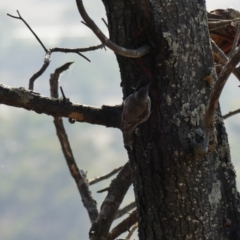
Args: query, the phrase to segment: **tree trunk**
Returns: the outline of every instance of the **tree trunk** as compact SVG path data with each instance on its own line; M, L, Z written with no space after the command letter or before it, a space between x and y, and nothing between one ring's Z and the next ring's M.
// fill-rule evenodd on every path
M212 87L216 79L215 70L209 40L205 5L204 1L186 1L146 0L139 1L129 0L103 0L106 9L109 25L110 39L121 46L134 49L147 43L151 45L152 49L151 53L139 59L134 59L117 56L121 74L124 99L133 92L133 87L146 85L150 83L150 95L152 102L152 106L150 118L136 129L133 139L133 146L128 151L133 173L133 182L137 205L139 226L139 236L140 240L165 239L217 239L240 239L239 197L236 187L235 174L230 157L227 136L219 108L216 116L215 123L217 139L216 150L203 158L200 158L194 154L194 146L203 141L203 117ZM211 76L212 82L204 81L205 76Z

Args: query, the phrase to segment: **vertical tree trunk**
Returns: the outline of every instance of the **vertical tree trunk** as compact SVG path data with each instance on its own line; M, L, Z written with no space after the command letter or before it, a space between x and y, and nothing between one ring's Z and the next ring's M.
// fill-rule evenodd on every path
M235 174L230 157L227 136L219 109L216 118L217 143L215 151L203 158L199 158L193 153L194 146L203 140L203 117L212 86L216 78L208 33L205 4L203 0L195 1L138 0L103 0L106 9L109 25L110 38L113 42L128 48L136 48L147 43L151 45L152 52L140 59L133 59L117 56L121 74L124 98L133 92L132 88L138 84L145 85L151 82L150 89L150 95L152 102L152 111L149 120L138 127L134 133L133 149L128 151L133 172L133 180L138 211L139 223L139 235L141 240L164 239L217 239L240 239L239 199L235 181ZM214 79L212 83L204 80L205 76L210 76Z

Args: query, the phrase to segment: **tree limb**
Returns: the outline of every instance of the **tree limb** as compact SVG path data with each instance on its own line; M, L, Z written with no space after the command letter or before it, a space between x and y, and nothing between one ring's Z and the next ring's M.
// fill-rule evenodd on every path
M138 227L138 223L134 224L134 225L129 232L126 238L126 239L130 239L134 232Z
M131 168L129 162L127 162L121 170L117 176L112 182L109 189L108 194L103 203L98 217L96 221L92 226L89 233L90 237L91 240L95 240L106 239L107 236L111 225L114 219L114 217L126 193L132 182L131 173Z
M216 54L221 63L225 64L229 59L221 49L217 46L215 42L211 39L211 44L213 52ZM240 81L240 71L239 67L238 67L234 69L233 72L233 73L238 80Z
M240 60L240 48L237 50L232 57L223 68L214 87L210 96L209 102L207 107L204 119L204 123L205 129L213 129L214 125L214 117L215 113L219 100L221 93L229 76L239 62Z
M222 116L224 118L222 119L226 119L230 117L239 113L240 113L240 109L237 109L237 110L229 112L229 113Z
M48 51L48 50L42 42L37 35L32 29L29 25L21 16L18 10L17 9L18 17L8 14L7 14L8 16L13 18L18 19L24 22L24 23L27 27L32 33L40 44L44 50L46 54Z
M76 104L77 103L67 102L61 99L59 99L44 97L37 93L28 90L24 88L17 88L5 86L0 83L0 103L6 105L25 109L34 111L37 113L42 113L56 117L65 117L74 119L79 122L84 122L94 124L103 125L109 127L120 128L121 109L121 105L113 106L103 106L100 108Z
M237 26L237 30L236 33L232 47L230 54L230 59L232 57L237 47L239 39L240 33L240 25L238 22Z
M53 48L50 49L51 52L57 52L72 53L77 53L82 52L93 51L98 49L102 49L104 46L104 44L100 44L100 45L93 46L86 48L79 48L73 49L65 48L61 48L57 47Z
M126 213L130 211L136 207L136 203L135 201L131 203L121 209L119 209L114 218L115 219L119 218L126 214Z
M107 238L107 240L113 240L115 239L123 233L129 230L137 221L137 212L135 209L129 216L129 217L124 220L114 228L112 230L109 234Z
M215 148L215 143L214 124L214 120L215 114L218 104L221 93L229 76L235 68L238 63L239 63L240 59L240 48L238 48L238 49L233 55L230 60L226 63L218 77L218 79L211 93L210 98L208 104L206 108L204 119L204 139L203 143L197 144L194 148L195 155L198 157L200 156L200 157L204 156L207 152L212 152Z
M112 176L118 172L122 169L122 165L121 167L119 167L113 170L109 173L99 177L97 177L91 180L89 180L89 185L92 185L108 178Z
M233 23L238 22L236 23L240 22L240 18L235 18L237 19L225 20L209 21L208 20L208 25L209 31L211 31L215 30L219 28L226 27L224 26L231 25Z
M108 39L98 27L95 23L88 15L83 5L83 4L82 0L76 0L76 2L79 12L86 24L94 33L100 40L100 41L117 54L120 55L127 57L134 58L138 58L145 55L150 52L150 46L146 45L143 46L135 50L129 49L119 46Z
M63 123L62 118L60 117L54 117L54 124L56 129L57 135L61 145L64 156L70 172L75 181L82 199L83 204L87 210L91 222L95 221L98 215L97 204L95 200L93 198L89 189L89 188L85 174L82 170L80 172L73 155ZM61 68L56 69L54 74L51 74L50 83L50 87L51 97L58 98L58 80L60 75L63 71L67 70L72 63L66 63L68 64L64 64Z

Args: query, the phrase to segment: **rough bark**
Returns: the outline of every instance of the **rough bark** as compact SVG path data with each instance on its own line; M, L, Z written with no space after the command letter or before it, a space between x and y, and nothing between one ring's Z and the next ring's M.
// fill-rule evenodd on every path
M144 44L149 44L152 48L151 53L139 59L131 59L120 56L117 57L121 73L123 93L125 99L137 84L144 85L150 83L150 95L152 102L152 111L149 120L138 127L135 132L133 147L128 151L133 173L133 180L137 206L139 226L139 236L140 240L191 239L219 239L240 239L239 197L236 189L235 174L230 157L227 136L219 108L216 115L215 124L217 139L216 151L200 159L193 154L193 147L203 139L203 116L214 80L211 84L203 80L207 75L216 79L208 32L205 5L204 1L194 1L186 0L182 1L150 0L137 1L131 0L103 0L106 9L111 40L121 46L134 49Z
M91 107L93 106L80 105L72 102L68 99L60 99L45 97L42 96L38 93L28 90L24 88L17 88L5 86L0 83L0 103L6 105L25 109L34 111L40 114L42 113L56 117L65 117L73 119L79 122L85 122L93 124L103 125L109 127L120 128L121 108L123 108L119 105L115 106L102 106L101 108Z

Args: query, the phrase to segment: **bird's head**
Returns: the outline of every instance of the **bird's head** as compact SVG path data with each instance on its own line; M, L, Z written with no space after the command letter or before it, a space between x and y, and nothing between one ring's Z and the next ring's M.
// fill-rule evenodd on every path
M141 88L135 93L136 98L139 100L146 100L148 96L149 90L149 85L146 86Z

